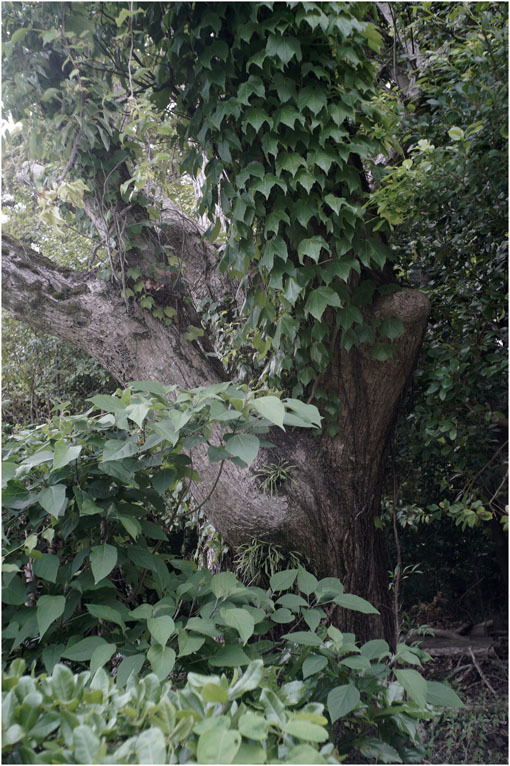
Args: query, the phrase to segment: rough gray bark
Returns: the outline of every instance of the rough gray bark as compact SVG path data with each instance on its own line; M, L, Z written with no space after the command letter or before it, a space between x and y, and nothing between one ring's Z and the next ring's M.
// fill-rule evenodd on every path
M350 612L337 615L339 624L365 638L383 634L392 639L391 606L385 577L387 568L382 535L375 527L374 518L379 512L386 454L401 400L415 366L429 313L429 300L418 291L407 289L378 301L370 310L380 318L398 316L405 326L392 359L383 363L372 359L369 348L338 352L325 386L343 402L337 437L316 437L302 429L272 430L270 437L277 448L265 451L250 472L226 462L205 509L214 526L234 547L255 537L304 553L322 576L339 576L346 590L365 597L381 610L381 619ZM195 307L205 296L215 299L236 293L236 286L215 271L215 250L202 241L196 225L168 204L163 213L169 227L165 235L182 256L183 280L178 290L166 288L165 299L178 311L174 323L167 327L136 305L127 305L117 288L97 278L95 270L85 273L61 268L21 243L5 235L3 243L3 305L20 321L68 340L98 360L123 384L131 380L153 379L189 388L225 380L225 373L208 338L190 343L182 338L187 325L200 323ZM280 494L271 498L261 492L254 476L258 466L288 460L295 468L292 482L287 483ZM217 476L218 464L210 465L199 452L193 459L203 481L193 489L198 501L205 498ZM143 254L145 263L155 262L149 237Z

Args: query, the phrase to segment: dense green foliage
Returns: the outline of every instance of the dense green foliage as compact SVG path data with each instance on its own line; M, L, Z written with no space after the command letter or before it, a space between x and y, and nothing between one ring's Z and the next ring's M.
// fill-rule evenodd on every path
M311 397L322 406L329 437L338 435L338 402L327 374L336 351L371 344L373 358L384 362L403 327L399 320L367 321L371 301L396 289L395 281L424 290L432 302L432 317L403 423L394 442L385 507L377 524L390 526L392 513L402 525L403 574L425 570L413 596L430 600L439 589L459 597L479 575L498 594L487 521L499 539L507 517L504 505L506 431L506 5L502 3L393 4L393 30L372 3L106 3L4 3L4 105L24 127L11 140L8 179L13 201L7 229L63 265L98 268L99 275L170 327L176 310L158 306L145 285L154 275L143 259L149 242L165 280L181 275L181 255L165 246L158 192L193 212L190 176L206 175L201 208L212 220L207 237L220 246L221 269L240 280L246 301L204 305L203 326L214 325L228 373L284 390L284 394L233 384L178 392L174 405L168 402L169 387L151 382L105 397L111 382L96 366L55 341L39 340L9 321L5 324L4 375L8 424L41 423L15 429L5 441L3 603L5 676L3 721L5 762L319 762L336 762L343 756L413 762L424 758L416 722L434 715L434 705L460 706L455 694L418 673L426 653L400 643L394 655L383 639L360 644L328 623L334 606L373 614L370 603L345 592L338 578L318 579L297 561L289 569L280 550L255 539L238 552L236 573L213 574L183 559L175 537L202 514L189 489L197 479L192 450L204 448L220 473L225 459L250 466L270 425L320 427L318 411L284 395ZM293 465L272 463L258 470L257 480L270 501L284 482L292 482ZM411 64L399 45L404 37L419 48L416 97L404 97L396 83ZM14 181L15 167L26 159L45 163L33 198ZM99 212L100 236L83 209L88 198ZM84 398L101 390L93 410L78 416ZM188 326L184 338L193 341L206 330ZM222 444L210 442L213 425L223 432ZM259 582L245 584L263 569Z
M374 199L385 206L385 214L392 223L401 223L391 240L404 276L427 293L432 303L432 316L420 359L407 421L402 424L405 468L406 500L416 502L417 486L422 496L421 512L433 519L447 509L459 525L471 526L494 515L498 521L505 512L504 496L507 374L506 236L507 230L507 79L506 5L499 3L445 5L441 11L411 8L415 38L429 62L419 80L421 91L419 106L399 113L398 136L406 148L407 159L385 177ZM454 38L450 39L451 28L457 29Z
M168 534L194 477L192 450L208 440L214 423L224 428L223 445L208 447L209 459L220 463L227 458L249 466L270 423L310 427L319 424L315 407L270 396L253 397L248 389L225 384L178 394L175 404L168 405L169 386L136 383L120 396L95 396L92 401L106 413L55 417L47 424L16 433L5 445L4 479L3 658L19 657L4 678L4 748L8 762L165 762L168 753L171 762L337 762L337 755L353 749L386 762L417 760L423 754L416 721L434 716L434 705L461 705L459 698L444 685L426 682L416 669L428 654L400 643L394 656L382 638L357 646L355 637L327 624L330 605L370 613L376 611L366 600L345 592L338 578L319 579L301 567L272 574L269 589L243 585L232 572L213 574L177 557L168 546ZM345 728L335 755L331 725L340 719ZM37 678L22 675L27 663L47 672ZM115 669L114 681L102 668Z
M396 25L418 44L425 63L418 76L419 98L403 106L394 87L385 103L393 110L394 130L405 158L402 164L380 173L381 184L373 196L381 214L396 227L390 239L401 277L427 294L433 304L431 317L406 409L407 418L400 420L393 450L393 465L398 481L397 517L402 525L401 541L405 563L419 563L430 575L409 582L407 607L419 600L431 601L438 592L459 600L478 580L482 583L470 596L463 616L473 618L482 603L500 604L507 568L506 548L507 508L507 264L507 5L500 3L459 3L440 6L408 5ZM386 518L389 523L393 499L393 477L390 465Z
M229 224L219 269L229 269L242 280L246 295L247 329L255 332L252 341L262 357L269 353L271 381L280 381L282 371L289 371L295 396L330 365L332 354L327 342L331 324L341 331L339 342L345 349L375 339L378 323L365 328L361 309L374 298L375 283L365 278L367 268L381 269L391 254L373 234L377 219L368 224L365 216L362 162L384 148L376 137L384 134L384 115L375 104L375 71L366 50L379 48L380 36L373 24L364 19L366 8L352 4L302 4L297 10L288 5L240 4L228 7L220 3L206 10L199 5L183 4L169 8L154 6L153 38L165 55L155 81L165 84L170 70L172 87L157 87L153 99L160 107L175 99L177 110L190 118L176 126L184 148L193 142L182 167L195 174L202 166L202 155L208 158L202 208L213 219L218 202ZM382 338L394 338L402 328L398 320L388 320L381 330ZM386 358L383 345L374 347L375 358ZM211 229L211 239L219 232L219 219Z

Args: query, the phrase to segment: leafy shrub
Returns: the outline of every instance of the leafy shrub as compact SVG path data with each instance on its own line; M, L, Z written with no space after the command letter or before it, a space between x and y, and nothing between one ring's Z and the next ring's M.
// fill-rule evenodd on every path
M267 431L271 419L302 426L319 425L317 408L290 399L283 402L273 396L254 398L247 387L239 388L227 383L178 394L172 405L166 398L174 388L156 383L139 383L118 396L95 396L92 403L108 413L57 417L50 423L21 431L6 441L3 473L4 536L3 591L4 615L4 652L13 654L23 645L30 658L42 659L48 672L71 644L85 635L92 640L92 633L120 635L128 647L134 647L142 634L141 625L128 629L124 619L141 605L142 617L136 612L134 620L145 619L144 609L166 597L166 593L179 585L166 566L176 555L160 552L189 485L198 476L193 467L193 449L208 441L213 423L223 427L222 444L208 446L210 460L220 462L229 459L243 465L251 464L262 442L255 434Z
M152 673L139 680L133 674L123 690L101 667L94 675L87 671L75 675L64 665L57 663L50 678L44 674L36 678L21 675L26 663L17 659L3 679L4 690L3 717L5 732L3 740L7 763L190 763L265 763L270 762L305 763L337 763L333 745L328 742L327 719L323 714L323 705L315 703L299 704L291 682L273 691L269 672L260 660L253 660L241 674L235 673L230 682L225 675L202 675L190 672L182 689L174 690L169 682L162 682Z
M271 396L254 397L247 387L228 384L177 392L173 404L166 399L174 387L138 382L117 396L95 396L92 403L106 412L54 418L52 422L17 433L6 441L3 582L4 658L16 658L4 682L4 745L8 762L160 762L328 762L336 762L333 746L336 728L341 726L338 754L354 750L386 762L417 759L422 753L416 722L434 715L432 704L462 705L455 693L440 684L426 682L416 669L428 656L417 648L400 645L394 657L383 639L357 646L354 636L327 624L328 605L374 614L374 607L354 594L346 594L338 578L318 579L300 566L272 574L267 589L243 585L231 571L213 575L163 548L191 479L199 479L193 466L193 449L208 444L209 460L251 464L270 424L316 426L320 422L316 408ZM209 443L213 423L224 430L220 445ZM24 676L25 660L32 663L33 675L43 667L50 676Z

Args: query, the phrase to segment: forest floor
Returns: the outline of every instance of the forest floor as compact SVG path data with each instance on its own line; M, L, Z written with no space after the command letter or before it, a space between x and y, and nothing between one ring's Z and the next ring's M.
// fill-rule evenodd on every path
M424 665L424 674L428 680L448 681L466 706L461 709L445 709L443 714L424 725L424 737L427 749L427 758L423 763L438 764L509 764L508 714L509 668L507 617L501 613L492 615L492 619L464 631L461 621L455 619L450 604L443 603L434 616L429 613L428 625L436 631L436 638L418 637L425 650L433 653L434 641L438 655ZM464 634L456 639L457 631ZM452 653L440 656L442 651ZM464 641L471 646L464 646Z
M476 666L470 656L450 657L439 657L427 664L425 675L430 680L448 680L466 705L462 710L447 709L437 718L428 723L425 728L428 756L426 763L435 764L508 764L508 673L507 648L503 647L491 657L476 659Z

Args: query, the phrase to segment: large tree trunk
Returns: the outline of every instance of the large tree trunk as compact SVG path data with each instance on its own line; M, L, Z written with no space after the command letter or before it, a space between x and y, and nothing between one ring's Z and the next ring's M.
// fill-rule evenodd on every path
M430 309L428 299L417 291L406 289L390 297L381 298L370 310L381 318L398 316L405 326L392 359L383 363L372 359L369 348L338 352L325 387L342 401L338 436L315 436L301 429L272 430L270 437L277 447L263 452L249 472L227 462L204 509L215 527L234 547L255 538L278 543L305 554L320 576L339 576L347 590L368 599L381 611L381 618L349 612L337 615L338 624L363 639L384 635L392 641L392 621L383 535L373 522L378 515L388 447L402 398L416 362ZM178 311L174 323L168 327L135 304L126 304L116 287L98 279L95 272L78 272L58 267L26 245L6 236L3 242L3 305L20 321L73 342L104 365L122 385L132 380L153 379L189 388L225 380L225 371L213 353L213 340L185 341L182 335L187 326L201 323L195 308L204 297L236 296L236 285L215 271L215 250L203 242L195 224L169 205L165 206L166 241L182 254L186 292L166 287L165 300ZM295 467L292 481L285 484L278 495L269 497L260 490L255 476L258 466L286 460ZM193 490L198 500L206 498L219 469L198 454L193 458L202 480ZM142 260L148 264L158 261L149 236Z

